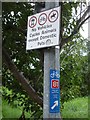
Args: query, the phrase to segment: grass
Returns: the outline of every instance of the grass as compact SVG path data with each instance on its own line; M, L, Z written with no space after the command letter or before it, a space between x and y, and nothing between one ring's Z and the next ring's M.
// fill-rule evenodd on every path
M61 112L62 119L63 118L88 118L88 97L85 97L81 98L77 98L70 101L64 103L64 107ZM14 107L10 105L4 100L3 99L2 112L3 118L19 118L21 116L22 112L21 108L22 109L23 108L15 107ZM25 113L26 118L30 118L30 113L25 112L27 113Z
M0 94L0 120L1 120L2 116L2 99Z
M88 97L83 98L85 97L81 98L77 98L70 101L64 103L64 108L62 110L61 114L63 118L88 118Z
M2 117L5 118L19 118L21 116L22 112L22 108L20 107L14 107L8 104L7 101L3 100L2 105ZM25 116L26 118L30 118L30 113L25 112Z

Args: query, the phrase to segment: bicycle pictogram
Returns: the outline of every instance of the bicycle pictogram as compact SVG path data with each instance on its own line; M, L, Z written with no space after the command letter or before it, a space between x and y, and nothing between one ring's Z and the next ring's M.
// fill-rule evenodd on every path
M60 74L56 71L53 71L50 75L51 78L56 78L54 77L59 78L60 78Z
M39 25L44 25L46 23L47 19L47 15L44 13L43 13L39 16L38 21Z

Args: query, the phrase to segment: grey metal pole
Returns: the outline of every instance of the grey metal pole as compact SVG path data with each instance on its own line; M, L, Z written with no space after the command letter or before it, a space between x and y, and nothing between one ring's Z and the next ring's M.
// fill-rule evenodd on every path
M2 89L2 2L0 0L0 88L2 91L1 87ZM0 91L0 111L1 111L0 115L0 119L2 119L2 95Z
M50 113L49 111L50 107L49 109L50 105L50 69L53 69L60 70L60 59L59 61L60 51L59 46L57 46L57 47L45 49L44 54L44 89L43 104L43 119L46 120L53 120L51 119L56 120L60 120L61 118L60 113ZM59 2L50 2L50 0L49 1L48 3L48 0L46 0L45 4L45 8L46 10L52 8L59 6Z

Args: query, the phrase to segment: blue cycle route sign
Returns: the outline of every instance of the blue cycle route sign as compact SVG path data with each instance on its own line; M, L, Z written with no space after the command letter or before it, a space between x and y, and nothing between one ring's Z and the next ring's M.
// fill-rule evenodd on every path
M60 72L61 71L57 70L50 69L50 113L59 113L60 111Z

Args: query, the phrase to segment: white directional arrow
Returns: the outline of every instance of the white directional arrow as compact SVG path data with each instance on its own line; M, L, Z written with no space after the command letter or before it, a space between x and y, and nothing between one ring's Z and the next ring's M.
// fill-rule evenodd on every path
M51 107L52 111L57 105L58 107L58 101L55 101L53 106Z

